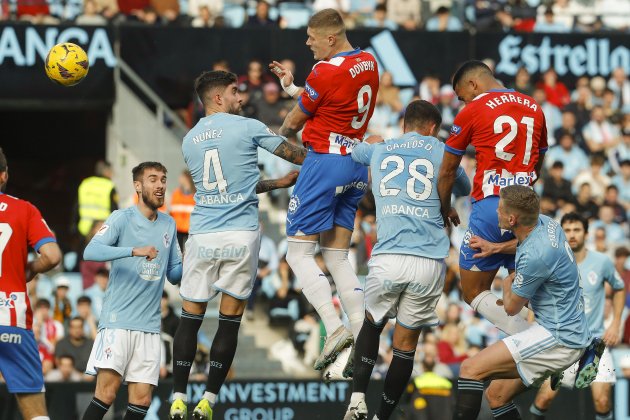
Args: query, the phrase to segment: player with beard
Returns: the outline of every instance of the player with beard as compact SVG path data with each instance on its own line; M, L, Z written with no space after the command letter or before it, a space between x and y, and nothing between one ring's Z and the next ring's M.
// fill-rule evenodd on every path
M257 120L239 116L242 100L238 91L236 75L222 71L203 72L195 81L195 89L205 108L205 115L183 139L182 151L196 188L195 205L191 217L180 294L184 298L181 319L174 337L173 359L174 392L169 418L175 420L187 419L187 382L197 346L197 334L203 320L208 301L221 293L219 308L219 324L210 349L210 365L205 394L191 415L196 420L212 420L212 408L232 363L236 350L241 319L256 276L261 235L259 226L258 199L256 194L293 185L297 177L297 170L278 180L259 180L260 172L257 165L259 147L295 164L302 164L307 150L288 143L285 138L275 134L264 124Z
M166 168L159 162L144 162L132 169L134 186L138 197L137 205L113 212L85 249L84 260L101 261L111 261L111 270L99 324L99 329L85 373L97 376L95 395L83 416L84 420L101 420L113 402L123 380L128 383L128 405L124 420L144 419L150 404L153 389L158 383L161 353L160 328L160 304L165 277L172 283L178 283L182 275L182 265L181 254L176 237L176 226L173 217L157 211L163 204L166 187Z

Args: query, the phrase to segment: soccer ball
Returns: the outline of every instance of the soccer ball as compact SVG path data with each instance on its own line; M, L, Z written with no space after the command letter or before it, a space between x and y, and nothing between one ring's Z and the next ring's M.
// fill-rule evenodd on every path
M51 48L45 59L45 68L47 76L53 81L64 86L72 86L77 84L83 80L87 74L89 69L89 61L86 53L82 48L75 44L71 43L60 43Z

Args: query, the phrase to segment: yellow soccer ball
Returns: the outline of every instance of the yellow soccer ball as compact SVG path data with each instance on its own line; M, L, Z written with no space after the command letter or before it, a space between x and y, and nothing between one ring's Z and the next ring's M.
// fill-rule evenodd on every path
M53 81L64 86L72 86L77 84L83 80L87 74L89 69L89 62L87 54L82 48L75 44L71 43L60 43L51 48L45 59L45 70L48 77Z

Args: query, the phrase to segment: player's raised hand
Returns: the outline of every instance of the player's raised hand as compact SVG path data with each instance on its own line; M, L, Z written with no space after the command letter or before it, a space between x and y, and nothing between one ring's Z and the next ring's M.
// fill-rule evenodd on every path
M138 256L145 257L149 262L157 257L159 251L153 246L147 246L143 247L133 248L132 255L133 256Z
M283 177L279 179L278 178L279 186L282 188L287 188L293 186L296 182L299 174L299 170L292 170Z
M455 208L451 207L447 212L442 211L443 220L446 227L450 227L451 225L456 226L460 225L460 221L459 216Z
M283 87L287 87L291 85L294 81L294 77L292 73L283 65L279 62L273 60L269 65L270 70L277 76L278 76Z

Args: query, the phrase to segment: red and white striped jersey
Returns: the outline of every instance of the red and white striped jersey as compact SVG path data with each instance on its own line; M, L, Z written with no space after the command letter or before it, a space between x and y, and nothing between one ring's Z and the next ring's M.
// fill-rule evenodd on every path
M29 246L38 251L43 244L56 241L55 237L43 219L38 209L29 202L4 194L0 193L0 325L18 327L26 329L32 329L32 311L26 288L26 277L25 273Z
M449 137L446 142L446 151L463 156L468 145L473 144L476 152L477 168L473 182L472 199L477 201L489 196L498 195L501 188L508 185L532 185L536 178L535 168L540 156L547 151L547 135L545 117L539 104L530 97L510 89L503 89L489 91L476 97L472 102L468 103L456 117Z

